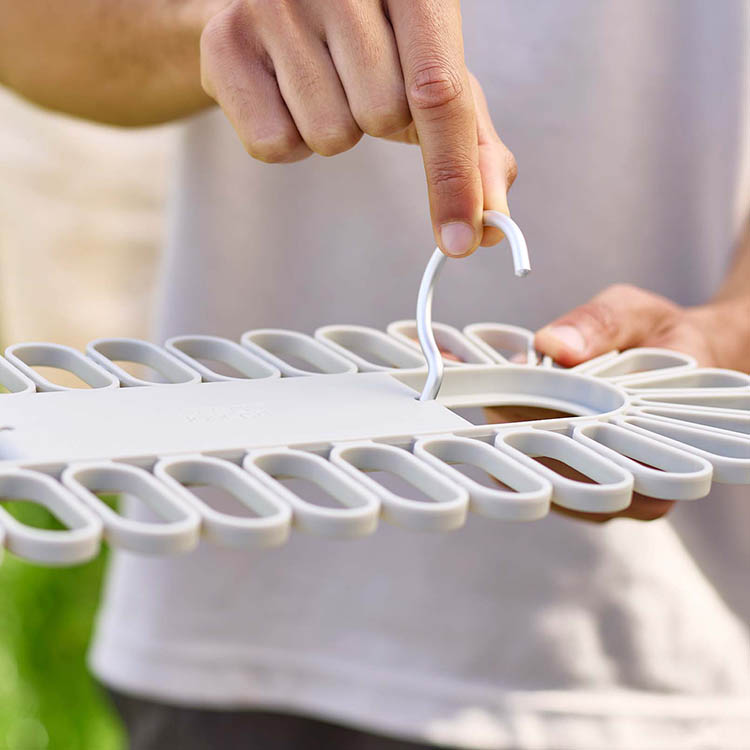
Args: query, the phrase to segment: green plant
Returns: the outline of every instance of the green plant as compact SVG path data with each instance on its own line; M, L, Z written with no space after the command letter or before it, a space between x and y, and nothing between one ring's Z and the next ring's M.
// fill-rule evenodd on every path
M0 569L0 750L120 750L125 746L122 729L104 693L86 669L85 656L92 630L106 559L106 551L96 559L86 564L71 568L53 569L33 565L6 554ZM59 528L58 521L41 506L23 501L3 502L4 508L25 523L43 528Z

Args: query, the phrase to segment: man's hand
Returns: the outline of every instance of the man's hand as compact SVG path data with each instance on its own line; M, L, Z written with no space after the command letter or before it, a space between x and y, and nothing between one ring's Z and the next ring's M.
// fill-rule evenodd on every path
M683 308L661 296L630 285L617 285L608 288L583 305L567 313L536 333L535 347L567 368L614 349L622 350L635 347L659 347L675 349L694 356L701 366L750 369L738 332L737 317L744 321L747 316L747 309L738 309L737 302L720 302L701 307ZM556 507L561 513L590 521L605 521L618 516L648 521L663 516L674 505L673 501L652 498L634 493L631 506L616 514L585 513Z
M623 350L635 347L660 347L674 349L694 356L702 366L720 366L712 344L716 333L711 327L716 324L715 310L709 307L699 308L683 308L665 298L639 288L627 285L616 285L608 288L583 305L567 313L537 332L535 342L537 349L568 368L614 349Z
M514 159L494 130L480 86L467 70L464 59L459 0L127 0L68 0L62 4L45 0L0 0L0 83L43 106L101 122L131 126L154 124L190 115L218 101L249 153L266 162L291 162L315 152L332 156L353 147L363 134L420 144L425 166L433 226L438 245L450 256L468 255L478 244L493 245L503 237L498 229L481 227L482 210L492 209L508 213L507 192L517 173Z
M236 0L209 21L201 37L201 67L204 90L223 108L249 154L265 162L294 162L315 152L329 157L352 148L364 134L420 144L424 161L436 243L450 256L468 255L480 244L496 244L502 236L497 229L482 229L482 210L508 211L506 194L516 175L515 161L494 130L480 86L467 70L464 60L459 0Z

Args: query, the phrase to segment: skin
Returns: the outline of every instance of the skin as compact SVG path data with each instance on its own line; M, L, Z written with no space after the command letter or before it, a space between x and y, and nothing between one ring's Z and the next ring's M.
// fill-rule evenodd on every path
M465 67L459 0L120 0L23 0L0 0L0 81L42 106L107 123L136 126L163 122L197 112L215 101L224 111L250 155L265 162L292 162L317 154L330 157L354 147L364 134L418 144L423 155L435 240L448 255L469 255L480 244L495 244L503 237L498 230L481 227L482 210L493 209L508 213L507 192L516 175L516 162L495 131L480 86Z
M250 155L265 162L292 162L317 154L330 157L352 148L364 135L418 144L422 152L436 242L448 255L467 256L480 244L493 245L503 239L499 230L480 227L483 208L508 212L507 193L516 175L516 162L495 131L481 87L465 66L459 0L115 0L0 0L0 82L41 106L104 123L128 126L156 124L184 117L218 103ZM710 304L684 309L658 295L630 286L615 285L537 332L536 348L568 367L607 351L637 346L667 346L694 355L702 365L750 370L750 236L746 233L722 290ZM628 510L612 515L560 511L584 520L603 521L620 515L647 521L665 514L673 503L636 495ZM458 232L443 228L465 226L463 243Z
M750 234L746 231L738 249L733 266L719 294L710 304L694 307L682 307L659 295L630 285L617 285L609 287L588 302L570 311L538 331L535 338L535 347L544 354L548 354L562 365L573 366L611 350L638 347L661 347L674 349L694 356L701 366L726 368L750 372ZM651 520L664 516L673 506L675 502L643 496L636 493L630 506L621 512L613 514L584 513L556 507L559 512L583 520L601 522L618 517Z

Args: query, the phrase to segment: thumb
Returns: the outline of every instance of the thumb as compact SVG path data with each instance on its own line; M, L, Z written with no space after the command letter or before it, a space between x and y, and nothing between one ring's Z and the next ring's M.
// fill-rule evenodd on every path
M609 287L585 304L574 309L538 331L535 338L535 347L562 365L570 367L614 349L621 350L642 345L679 312L679 307L665 298L634 286L622 284Z

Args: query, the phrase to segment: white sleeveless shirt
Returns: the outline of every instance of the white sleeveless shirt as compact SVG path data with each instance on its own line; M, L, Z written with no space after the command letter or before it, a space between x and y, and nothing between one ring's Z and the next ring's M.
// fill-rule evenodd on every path
M319 716L387 733L461 747L615 749L746 748L750 729L750 593L750 490L727 488L650 524L624 520L596 526L556 516L522 525L471 518L463 530L424 536L384 524L372 537L348 543L297 534L282 548L253 552L203 545L180 559L151 559L115 552L91 660L100 679L120 689L170 702L219 707L269 707ZM731 253L744 166L748 34L744 3L728 1L468 0L463 4L467 57L486 91L495 124L519 161L520 175L510 197L513 214L527 236L535 272L521 284L511 283L506 249L481 249L468 260L452 262L442 281L435 317L456 325L489 319L536 328L614 282L633 282L685 304L701 303L717 288ZM173 194L158 337L190 332L238 337L246 329L269 326L308 330L334 321L377 325L412 316L420 274L433 247L419 150L366 138L348 154L291 165L263 165L248 158L221 113L212 111L186 123Z

